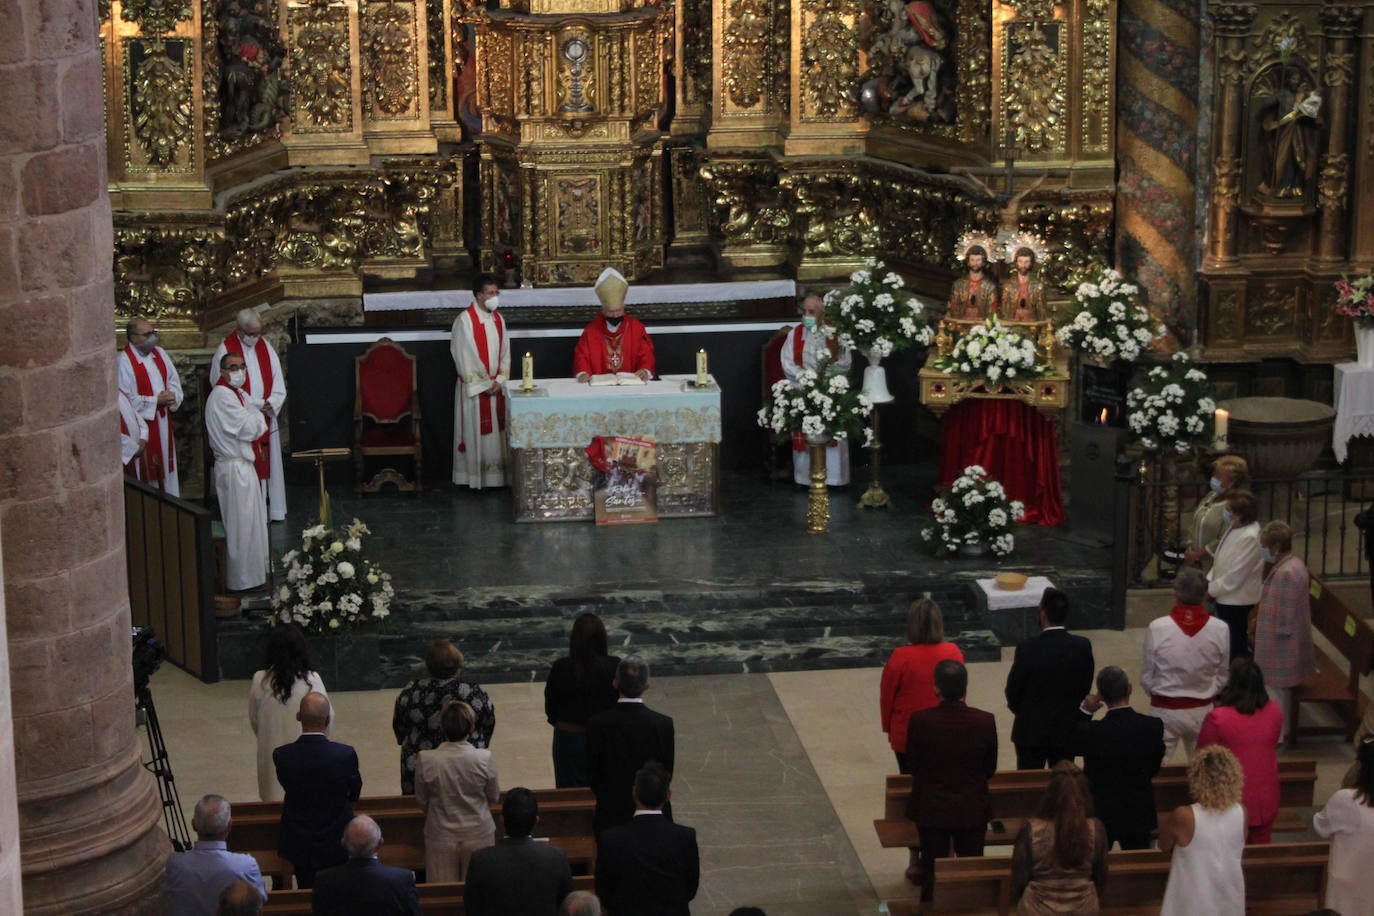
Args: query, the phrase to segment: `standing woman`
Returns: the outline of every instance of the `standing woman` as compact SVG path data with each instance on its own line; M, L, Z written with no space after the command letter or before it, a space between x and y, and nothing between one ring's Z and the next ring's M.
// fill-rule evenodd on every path
M440 718L444 741L436 748L419 752L415 775L415 799L425 813L424 832L426 882L464 882L472 853L495 844L495 826L490 807L498 802L500 794L496 769L490 750L475 748L468 740L475 726L476 718L472 707L461 701L452 701L441 711Z
M1282 722L1281 741L1287 741L1294 713L1292 689L1317 673L1317 668L1313 643L1309 593L1310 577L1303 561L1291 552L1292 531L1289 525L1280 521L1272 521L1261 531L1261 555L1271 567L1264 578L1260 600L1256 608L1254 627L1254 659L1261 668L1269 694L1279 708Z
M1226 498L1230 492L1248 487L1248 466L1245 460L1237 455L1224 455L1215 462L1212 476L1209 481L1209 491L1195 508L1190 528L1188 549L1184 557L1188 563L1205 571L1210 569L1221 536L1229 526L1223 519L1222 511L1226 504Z
M254 673L250 689L248 708L250 723L257 738L257 767L260 798L263 802L284 800L284 791L277 780L272 754L274 748L297 741L302 731L296 716L302 698L309 693L327 694L320 675L312 670L303 630L294 624L278 624L273 627L268 639L265 668Z
M476 719L467 740L476 748L488 748L495 726L494 706L485 691L477 684L461 679L466 657L451 640L437 640L431 646L426 659L427 677L413 680L403 688L395 703L392 722L394 736L401 747L401 794L414 794L414 775L419 752L437 747L444 739L440 719L441 711L452 701L463 701L473 710Z
M1079 914L1093 916L1099 912L1099 896L1106 884L1108 847L1105 826L1093 815L1090 788L1084 772L1070 761L1060 761L1052 769L1049 784L1037 815L1027 820L1016 837L1012 859L1013 895L1018 898L1017 912L1023 916L1054 916L1058 914Z
M1366 738L1357 744L1356 779L1354 788L1343 788L1334 793L1323 810L1314 816L1314 828L1319 835L1332 841L1326 899L1326 907L1347 916L1368 916L1374 912L1374 845L1374 738Z
M1231 638L1231 658L1249 657L1250 653L1247 634L1250 611L1259 600L1262 588L1263 559L1260 550L1256 499L1250 491L1239 490L1228 493L1222 515L1227 527L1219 542L1208 578L1209 582L1208 593L1215 603L1216 613L1229 627Z
M1243 802L1248 815L1247 844L1266 844L1271 843L1274 819L1277 813L1280 789L1276 750L1282 726L1282 714L1277 703L1270 703L1260 668L1251 658L1232 660L1228 681L1212 710L1203 721L1198 737L1197 748L1218 743L1231 751L1239 761L1244 777Z
M590 716L616 705L618 694L613 683L620 658L608 655L606 627L597 615L587 611L576 618L571 632L569 654L556 660L551 667L545 686L545 716L553 729L552 753L556 788L584 787L588 785L586 723Z
M1239 761L1226 748L1215 745L1199 749L1188 764L1188 785L1193 804L1177 808L1160 819L1158 844L1161 851L1173 853L1160 916L1245 916L1245 896L1242 854L1246 838L1246 814L1241 802L1243 777Z
M936 694L933 674L935 666L941 661L947 659L964 662L964 655L956 644L944 640L942 610L933 599L923 598L913 602L908 611L906 626L908 645L895 649L887 662L882 675L880 687L880 707L883 731L888 735L901 774L910 774L906 756L908 724L913 713L936 706L940 700Z

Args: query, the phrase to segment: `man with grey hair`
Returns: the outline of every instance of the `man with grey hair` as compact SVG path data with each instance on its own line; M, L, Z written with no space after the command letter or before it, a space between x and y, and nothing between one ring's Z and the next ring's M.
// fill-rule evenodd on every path
M825 320L826 304L822 296L810 294L800 304L801 322L789 332L779 353L783 376L793 386L798 388L801 375L806 369L815 372L824 371L827 376L848 373L852 362L852 352L840 346L833 327ZM826 448L827 486L841 486L849 484L849 450L847 440L832 440ZM810 454L800 429L793 433L794 482L801 487L810 483Z
M603 912L599 899L595 894L588 891L574 891L565 898L559 912L559 916L602 916Z
M671 775L674 765L674 724L671 718L647 708L642 698L649 685L649 665L642 657L631 655L623 658L619 663L614 684L620 696L616 705L589 718L586 726L589 784L596 798L594 825L597 836L608 828L629 822L634 816L633 786L636 772L648 762L657 760ZM665 806L663 813L671 821L671 806Z
M1227 680L1230 661L1230 631L1225 622L1209 614L1203 605L1207 596L1208 580L1199 569L1185 567L1180 569L1174 583L1174 606L1170 614L1152 621L1145 636L1140 684L1150 694L1151 714L1164 720L1164 760L1168 761L1181 740L1191 760L1202 723Z
M261 412L269 427L261 444L269 463L268 474L264 480L270 521L283 521L286 517L286 506L279 418L287 393L283 371L276 351L263 335L261 319L256 309L246 308L237 313L236 328L220 343L213 356L211 366L217 366L226 354L236 354L244 358L246 376L242 391L251 401L251 405Z
M236 880L224 888L219 895L215 916L258 916L262 911L263 901L256 887L244 880Z
M215 916L222 889L238 880L244 881L256 888L262 902L266 902L267 894L258 864L251 855L228 852L226 841L231 827L231 806L222 796L210 794L201 798L194 808L192 826L198 837L191 850L171 855L167 862L162 892L168 916Z
M312 897L312 912L341 916L418 916L421 912L413 873L407 869L382 864L378 861L377 853L382 844L381 829L371 817L360 815L350 820L340 841L349 856L345 864L321 870L316 874Z

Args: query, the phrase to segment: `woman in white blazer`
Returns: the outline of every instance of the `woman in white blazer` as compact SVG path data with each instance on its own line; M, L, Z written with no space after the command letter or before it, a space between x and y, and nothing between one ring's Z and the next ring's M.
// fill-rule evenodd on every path
M1260 526L1257 520L1257 500L1249 490L1234 490L1227 494L1224 518L1228 525L1216 547L1212 568L1208 574L1209 585L1208 592L1215 605L1216 613L1229 627L1231 638L1231 658L1247 657L1251 654L1247 638L1248 618L1251 610L1260 599L1263 583L1262 575L1264 562L1260 548Z
M257 739L258 780L261 801L282 801L285 792L277 781L272 753L275 748L295 741L301 733L300 723L296 718L301 699L309 692L326 693L325 686L319 674L312 670L304 635L300 628L292 624L277 624L272 630L268 640L265 668L255 673L250 689L248 708L250 723Z

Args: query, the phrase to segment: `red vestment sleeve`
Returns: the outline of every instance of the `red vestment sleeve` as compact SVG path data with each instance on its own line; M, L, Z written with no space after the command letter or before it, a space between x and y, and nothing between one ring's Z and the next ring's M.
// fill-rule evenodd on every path
M632 345L634 349L632 353L627 354L626 364L622 367L622 371L636 372L640 370L647 370L651 377L657 375L655 355L652 341L645 326L637 320L632 319L634 325L625 330L632 335L627 340L627 344Z
M573 377L582 373L599 374L604 373L604 344L600 332L600 323L602 319L598 316L585 327L575 347L573 362Z

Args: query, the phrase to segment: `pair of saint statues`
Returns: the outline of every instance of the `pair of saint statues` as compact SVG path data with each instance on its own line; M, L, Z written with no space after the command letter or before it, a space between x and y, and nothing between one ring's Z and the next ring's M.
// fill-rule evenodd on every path
M999 283L993 272L987 250L983 245L975 244L968 247L964 256L965 274L953 283L947 304L947 318L957 321L979 322L995 314L1003 323L1032 323L1048 321L1050 317L1044 286L1036 275L1036 254L1030 247L1020 247L1015 250L1007 276Z

